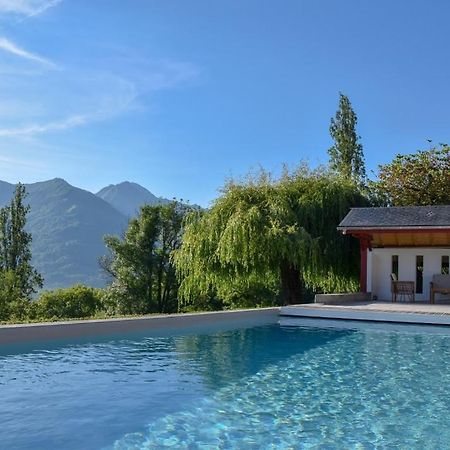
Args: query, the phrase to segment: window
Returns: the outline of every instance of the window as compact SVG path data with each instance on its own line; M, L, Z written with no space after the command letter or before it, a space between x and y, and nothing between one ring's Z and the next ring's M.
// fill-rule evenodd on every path
M395 275L395 276L398 281L399 269L399 259L398 255L392 255L391 272L391 273Z
M449 256L442 256L441 261L441 274L449 274Z
M423 256L421 255L417 255L416 258L416 293L418 294L422 294L423 292L423 268L424 270L423 263Z

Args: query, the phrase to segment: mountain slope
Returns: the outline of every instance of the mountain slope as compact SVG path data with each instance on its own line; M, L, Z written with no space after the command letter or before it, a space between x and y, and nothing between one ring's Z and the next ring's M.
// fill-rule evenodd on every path
M105 281L98 265L98 257L107 253L102 239L105 234L120 234L127 226L127 218L109 204L90 192L74 187L61 179L53 180L25 185L28 193L27 201L30 205L31 209L28 217L27 228L32 234L33 238L32 247L34 266L43 274L45 281L45 288L66 287L78 282L93 286L103 286ZM11 196L6 193L14 190L14 185L0 183L0 204L9 202Z
M140 206L146 204L151 205L164 204L169 202L169 199L159 198L143 187L136 183L126 181L115 185L110 185L100 190L96 195L107 202L128 218L135 216L139 211Z
M15 185L2 181L0 181L0 207L1 207L9 203L11 199L15 189Z

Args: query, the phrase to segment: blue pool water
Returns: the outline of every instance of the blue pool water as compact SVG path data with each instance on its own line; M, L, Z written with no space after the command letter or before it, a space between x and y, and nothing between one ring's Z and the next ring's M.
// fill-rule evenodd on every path
M101 341L43 344L35 348L0 346L0 449L159 449L163 448L300 449L441 449L450 447L450 335L443 330L413 329L407 326L395 329L385 325L384 329L347 329L325 328L326 322L312 326L300 321L294 326L264 325L245 328L162 336L134 335L108 338Z

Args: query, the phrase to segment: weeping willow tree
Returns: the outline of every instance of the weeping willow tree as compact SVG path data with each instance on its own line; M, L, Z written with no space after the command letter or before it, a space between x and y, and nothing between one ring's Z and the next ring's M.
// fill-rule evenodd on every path
M226 302L230 302L233 293L260 288L279 292L282 302L288 304L302 301L301 294L304 287L323 292L343 291L357 288L358 260L358 248L352 240L341 236L335 228L351 207L366 204L354 183L331 174L323 169L312 171L303 166L293 173L286 172L280 179L274 180L266 172L240 182L230 181L224 187L221 195L207 211L191 213L187 218L182 246L175 254L175 264L181 281L180 296L185 303L192 303L213 293Z

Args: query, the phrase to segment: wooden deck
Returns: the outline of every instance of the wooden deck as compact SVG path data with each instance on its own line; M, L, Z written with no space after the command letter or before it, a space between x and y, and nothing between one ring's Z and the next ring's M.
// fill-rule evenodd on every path
M405 303L396 303L376 301L367 301L365 302L346 302L345 304L327 305L317 303L309 304L290 305L280 308L280 315L284 316L348 320L359 320L366 321L385 322L444 325L450 326L450 303L444 303L432 304L423 302Z

